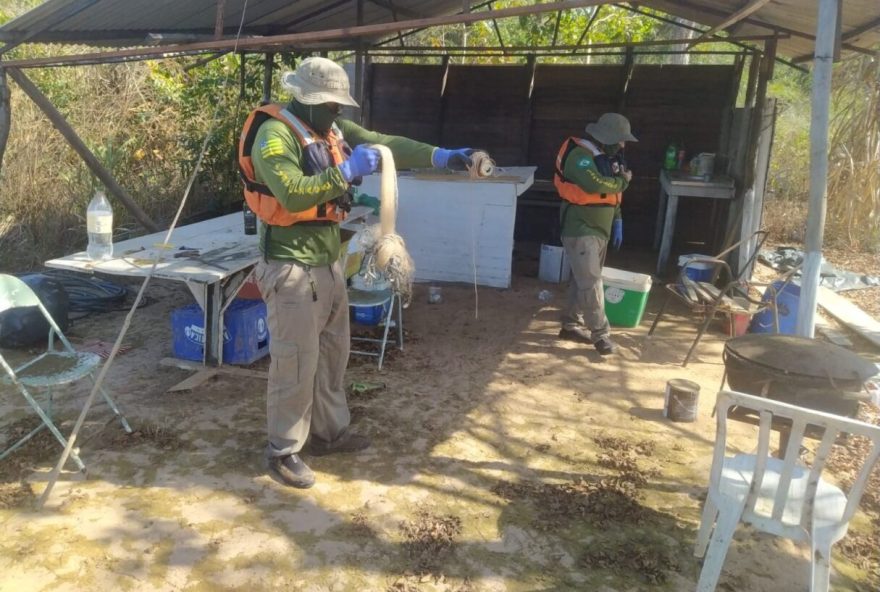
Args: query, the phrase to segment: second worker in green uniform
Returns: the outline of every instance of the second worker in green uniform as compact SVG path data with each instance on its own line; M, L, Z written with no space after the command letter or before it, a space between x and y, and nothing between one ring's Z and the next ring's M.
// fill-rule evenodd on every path
M602 270L609 242L617 250L623 241L623 226L620 208L623 192L628 186L633 174L626 168L621 151L626 141L638 141L631 133L629 121L618 113L605 113L597 122L586 125L587 138L570 137L563 144L557 157L554 183L563 201L560 211L561 239L572 270L572 276L567 301L561 316L560 338L593 345L601 355L608 355L616 352L616 346L610 337L610 327L604 308Z

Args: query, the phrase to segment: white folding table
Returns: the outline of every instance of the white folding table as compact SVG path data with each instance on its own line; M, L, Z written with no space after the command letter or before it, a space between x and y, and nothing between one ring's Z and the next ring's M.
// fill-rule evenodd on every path
M259 235L244 235L242 213L234 213L176 228L172 234L169 248L163 248L166 232L164 231L114 243L113 258L105 261L92 261L84 251L44 262L47 267L87 273L101 273L130 277L147 277L155 259L159 260L153 275L157 278L185 282L204 313L205 343L203 362L205 366L222 366L223 334L223 313L232 301L260 258ZM372 210L368 207L356 206L341 226L354 230ZM196 256L185 256L187 250L198 251Z

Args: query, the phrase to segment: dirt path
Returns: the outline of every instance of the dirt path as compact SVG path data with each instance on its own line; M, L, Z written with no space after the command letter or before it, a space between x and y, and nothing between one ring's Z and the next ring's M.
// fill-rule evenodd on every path
M556 340L560 288L547 304L536 299L541 283L517 276L513 290L479 290L479 319L475 318L473 287L443 286L443 304L427 305L426 286L418 286L406 319L407 339L404 352L394 352L381 373L366 359L353 358L346 381L385 385L350 397L355 427L373 438L374 447L356 456L309 459L319 482L307 492L287 489L266 475L263 467L265 382L222 376L187 394L165 394L165 390L189 374L157 365L170 351L169 311L189 301L185 291L159 282L149 291L155 302L138 313L129 340L135 349L118 359L108 382L138 433L126 439L103 407L92 413L81 446L89 477L66 476L43 513L29 509L59 451L43 436L0 464L2 542L0 546L0 590L288 590L321 591L376 590L560 590L623 591L692 589L699 569L691 554L715 435L711 407L722 376L722 335L716 330L701 343L696 360L684 371L678 365L696 329L681 316L671 316L651 343L643 341L651 314L639 328L617 332L622 353L605 361L594 350ZM800 592L808 586L808 551L741 528L730 552L720 591ZM686 377L702 385L697 423L671 423L662 417L664 386L674 377ZM75 324L75 338L113 340L123 314L110 312ZM866 573L838 554L835 559L835 590L871 590ZM6 388L0 403L4 436L30 422L18 398ZM68 432L86 392L80 388L59 411ZM856 536L877 536L862 515L852 526ZM661 295L655 289L648 308L657 308Z

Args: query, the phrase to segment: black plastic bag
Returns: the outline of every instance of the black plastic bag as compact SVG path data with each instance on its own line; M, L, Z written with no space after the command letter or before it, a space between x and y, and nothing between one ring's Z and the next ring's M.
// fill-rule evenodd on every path
M30 346L41 342L48 344L49 323L36 306L32 306L0 312L0 347L12 348ZM69 325L68 317L69 303L68 295L62 284L57 280L42 274L29 274L18 277L32 289L63 332Z

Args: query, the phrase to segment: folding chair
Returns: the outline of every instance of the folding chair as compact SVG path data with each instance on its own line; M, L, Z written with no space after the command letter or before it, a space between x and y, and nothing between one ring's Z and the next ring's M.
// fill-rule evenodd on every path
M94 383L96 370L102 360L97 354L86 352L77 352L63 334L55 321L28 285L16 277L0 273L0 312L25 307L37 307L49 324L48 346L45 352L17 367L10 365L0 351L0 362L7 376L0 376L0 382L15 385L20 392L41 419L42 424L0 453L0 461L21 446L44 428L48 428L62 447L66 447L67 441L52 420L53 389L89 376ZM102 387L99 392L120 421L124 430L128 433L132 431L127 421L106 391ZM39 389L45 391L45 408L40 404L28 389ZM80 470L84 470L85 466L75 451L71 456ZM55 350L55 337L62 342L63 349Z
M771 282L766 283L749 281L745 276L749 271L759 251L767 237L767 231L759 230L749 237L736 243L713 257L698 257L690 259L682 268L678 280L665 286L667 295L650 328L647 337L651 338L670 301L676 299L692 311L705 316L681 366L686 367L693 353L716 313L721 312L730 315L744 315L750 318L766 310L772 310L775 330L779 331L777 307L777 296L791 280L797 268L788 271ZM734 276L724 257L741 246L755 244L752 253L739 276ZM712 268L713 282L693 281L687 271L698 264L709 264ZM719 277L730 278L722 288L716 287L713 281ZM763 299L763 291L758 288L764 288L770 292L770 298Z
M717 431L707 496L693 554L698 558L705 557L696 592L712 592L717 585L728 549L738 523L743 521L760 531L811 545L811 592L825 592L829 589L831 546L845 536L880 452L880 427L855 420L732 391L720 391L716 400ZM870 450L847 493L822 478L823 468L838 436L858 435L869 440ZM737 407L755 411L759 417L756 453L726 456L728 412ZM782 458L771 458L769 449L772 424L779 421L791 423L791 432ZM801 463L802 443L807 430L820 432L821 440L809 465Z
M348 290L349 308L354 309L361 307L375 307L382 306L383 313L376 324L382 328L382 338L358 336L351 337L352 342L371 343L378 345L378 351L372 351L357 349L351 349L351 354L377 357L378 361L377 369L381 371L388 344L391 329L396 326L396 338L394 342L398 349L403 350L403 306L400 296L390 284L387 288L365 290L361 289L363 286L352 285ZM363 248L357 235L356 235L349 240L342 266L343 270L347 270L349 260L358 253L363 254ZM357 277L364 268L369 266L369 256L361 258L360 263L353 275ZM383 278L376 278L377 282L386 283Z

